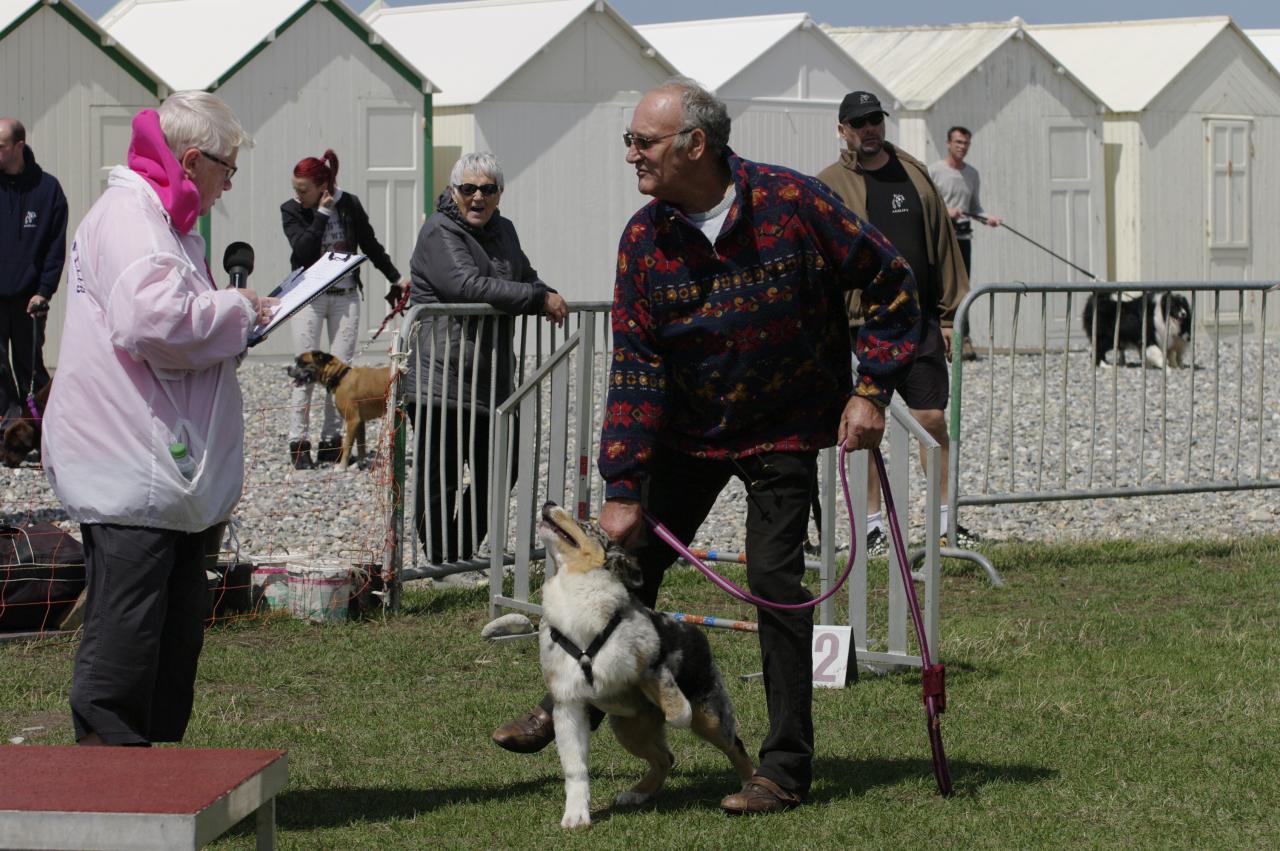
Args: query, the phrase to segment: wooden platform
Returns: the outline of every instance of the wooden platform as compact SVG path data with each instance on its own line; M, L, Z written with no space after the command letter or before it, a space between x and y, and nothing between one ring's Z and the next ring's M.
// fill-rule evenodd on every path
M257 848L274 849L275 829L274 796L287 784L287 753L277 750L48 746L0 746L0 847L31 849L151 849L200 848L252 813L257 813Z

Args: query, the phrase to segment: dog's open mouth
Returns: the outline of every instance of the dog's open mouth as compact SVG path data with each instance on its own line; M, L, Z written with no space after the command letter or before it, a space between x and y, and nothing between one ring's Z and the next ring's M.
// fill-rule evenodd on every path
M297 387L305 386L316 381L316 375L313 369L306 367L291 366L286 369L286 373L293 381L293 385Z
M574 548L579 548L579 543L572 535L556 522L553 512L558 506L553 502L549 502L544 505L542 513L542 521L539 527L553 532L561 539Z

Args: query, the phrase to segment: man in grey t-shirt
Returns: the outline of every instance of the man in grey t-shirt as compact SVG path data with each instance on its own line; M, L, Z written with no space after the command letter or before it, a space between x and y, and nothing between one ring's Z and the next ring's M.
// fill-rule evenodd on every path
M974 167L965 163L973 133L963 126L953 126L947 132L948 156L928 166L930 177L938 189L955 228L961 255L967 275L972 277L971 256L972 230L972 214L977 213L989 227L997 227L1002 221L1000 217L986 215L980 203L980 175ZM963 335L963 355L966 360L977 359L969 339L966 326Z
M948 156L928 166L930 176L939 190L956 230L966 271L971 275L971 252L972 220L969 214L976 213L985 218L985 223L992 227L998 226L1002 220L996 216L987 216L984 212L980 200L980 176L977 170L965 162L970 145L972 134L966 127L954 126L948 130L947 139Z

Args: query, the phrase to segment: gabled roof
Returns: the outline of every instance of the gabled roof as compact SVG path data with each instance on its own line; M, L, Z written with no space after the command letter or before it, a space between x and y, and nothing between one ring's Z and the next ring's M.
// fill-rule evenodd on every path
M932 108L942 97L1010 39L1021 38L1045 56L1050 63L1057 65L1058 61L1046 46L1028 33L1021 19L1016 17L1007 22L975 23L938 26L901 27L838 27L822 25L830 36L887 87L888 91L906 110L925 110ZM1068 70L1068 75L1095 100L1100 100L1090 86Z
M1280 29L1249 29L1244 31L1256 47L1267 59L1273 68L1280 69Z
M315 0L121 0L100 18L101 25L114 37L143 57L177 90L192 89L211 90L223 84L230 75L294 23L313 6L320 5L334 13L402 75L427 92L433 89L431 82L406 59L385 47L370 27L339 0L320 3Z
M120 46L112 36L95 21L74 4L65 0L0 0L0 40L5 37L44 5L61 16L118 64L145 88L160 98L167 96L168 88L165 80L154 70L132 53Z
M1244 36L1228 16L1215 16L1082 24L1042 25L1027 28L1068 68L1098 93L1109 108L1116 112L1138 112L1144 110L1224 30L1231 29Z
M811 29L816 37L831 42L830 37L805 13L784 14L674 22L636 26L637 30L686 75L715 91L759 59L787 36L799 29ZM849 60L862 74L873 76L850 56ZM715 49L707 49L714 43Z
M927 110L1020 29L1015 22L931 27L823 27L829 35L888 88L889 92L907 110Z
M476 0L472 2L434 3L425 5L392 7L374 2L362 15L383 38L429 72L442 91L433 99L436 106L465 106L482 102L592 7L605 13L636 40L637 51L645 51L669 73L675 73L674 67L604 0Z

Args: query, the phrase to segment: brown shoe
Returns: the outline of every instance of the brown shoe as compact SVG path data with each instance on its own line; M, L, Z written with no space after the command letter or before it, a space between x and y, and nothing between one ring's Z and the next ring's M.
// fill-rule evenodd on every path
M962 339L962 360L967 361L975 361L979 360L979 356L972 343L971 339L967 336Z
M785 790L769 778L756 774L747 781L739 792L728 795L721 802L721 806L728 814L752 814L778 812L794 807L801 802L800 796Z
M532 711L497 728L492 735L493 741L506 750L518 753L538 753L554 740L554 724L552 715L540 706L536 706Z

